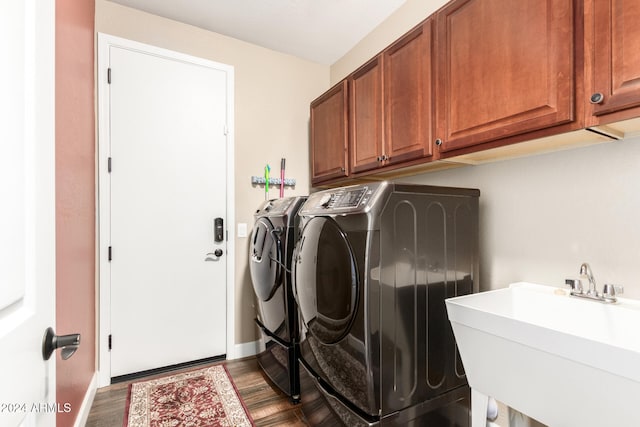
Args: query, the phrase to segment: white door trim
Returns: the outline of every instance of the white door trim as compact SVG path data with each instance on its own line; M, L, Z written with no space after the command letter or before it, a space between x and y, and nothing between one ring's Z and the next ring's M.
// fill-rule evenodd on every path
M226 160L227 174L227 200L226 221L227 239L226 270L226 307L227 311L226 328L226 354L228 359L236 358L235 349L235 243L234 235L235 221L234 114L234 70L232 66L160 48L98 32L97 84L98 128L97 154L98 172L98 234L97 253L99 274L98 313L98 387L110 385L111 374L108 341L111 320L110 289L110 273L107 248L110 240L110 202L109 174L107 168L108 150L110 138L109 121L109 86L107 80L110 47L114 46L215 68L227 71L227 156Z

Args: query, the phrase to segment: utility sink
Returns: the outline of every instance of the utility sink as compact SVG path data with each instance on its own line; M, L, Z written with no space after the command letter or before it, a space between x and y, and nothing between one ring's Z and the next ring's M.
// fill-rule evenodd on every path
M613 305L570 296L568 291L556 287L522 282L513 284L507 288L446 299L446 305L472 394L472 427L484 427L486 423L486 406L489 395L511 407L551 427L640 426L640 301L621 298Z

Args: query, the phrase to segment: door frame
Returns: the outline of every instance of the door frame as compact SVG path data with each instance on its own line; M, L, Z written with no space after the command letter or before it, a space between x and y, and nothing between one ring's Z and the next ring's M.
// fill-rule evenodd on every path
M111 47L118 47L153 55L205 66L225 71L227 76L227 145L226 153L227 183L226 206L226 296L226 358L232 359L237 357L235 347L235 240L233 230L235 230L235 190L234 145L234 70L233 66L102 33L97 33L97 114L98 118L97 159L97 207L98 211L97 224L98 239L96 251L98 270L98 300L96 304L98 308L97 322L98 350L98 387L110 385L111 376L110 353L108 345L108 337L110 333L111 313L110 288L111 277L108 256L108 248L110 241L110 185L108 167L110 136L109 124L110 120L109 107L110 103L108 77L109 51Z

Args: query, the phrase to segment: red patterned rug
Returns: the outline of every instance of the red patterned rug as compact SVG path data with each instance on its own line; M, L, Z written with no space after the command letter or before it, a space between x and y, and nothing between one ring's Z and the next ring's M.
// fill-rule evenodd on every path
M211 367L131 384L129 390L123 427L185 427L250 426L254 425L224 365L216 365Z

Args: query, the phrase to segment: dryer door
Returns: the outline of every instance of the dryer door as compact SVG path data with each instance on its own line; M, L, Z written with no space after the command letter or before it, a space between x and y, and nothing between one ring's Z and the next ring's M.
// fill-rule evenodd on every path
M268 301L275 293L281 281L282 244L280 239L279 232L267 218L260 218L256 223L253 230L249 253L250 273L255 293L259 300L264 301Z
M358 281L356 265L352 249L345 235L333 219L326 217L314 217L304 226L298 247L295 263L295 284L301 317L307 330L323 343L328 344L336 343L346 336L354 320L358 299Z

